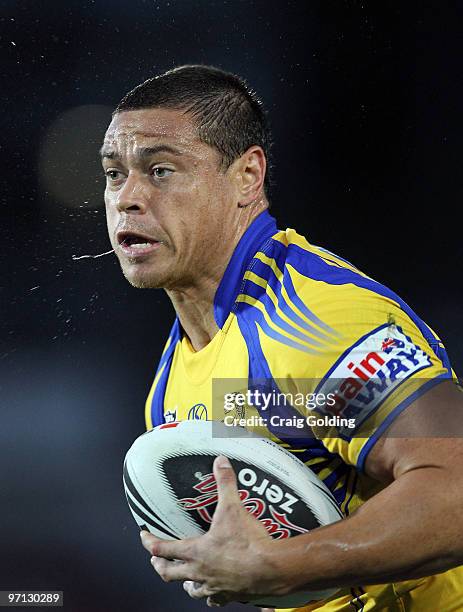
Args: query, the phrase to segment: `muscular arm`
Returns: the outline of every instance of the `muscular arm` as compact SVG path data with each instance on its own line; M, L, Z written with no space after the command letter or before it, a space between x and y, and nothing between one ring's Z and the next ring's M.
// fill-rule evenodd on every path
M366 473L388 485L347 519L287 540L272 540L262 525L244 510L239 501L235 475L230 467L214 463L219 499L210 530L201 537L173 542L164 542L142 531L142 543L153 556L151 560L155 569L165 581L183 580L190 595L195 598L210 597L210 602L245 601L253 594L282 595L299 591L406 580L441 572L463 563L463 449L463 396L451 381L440 384L417 400L404 411L371 450L366 462ZM453 437L436 437L436 431L441 435L452 432Z
M361 583L365 584L384 583L421 577L444 571L463 562L463 437L463 396L451 381L440 384L406 409L389 430L375 445L367 458L366 471L370 476L389 484L348 519L278 544L269 554L269 562L281 577L281 592L295 591L304 588L343 586ZM432 438L438 422L440 432L452 433L455 437ZM405 431L409 437L396 437Z

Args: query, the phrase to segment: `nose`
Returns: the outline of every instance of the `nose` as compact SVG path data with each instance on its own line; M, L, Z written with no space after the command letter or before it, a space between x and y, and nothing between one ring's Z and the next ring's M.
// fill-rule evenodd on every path
M131 174L130 172L122 188L118 192L117 197L115 202L117 210L121 213L123 212L133 214L142 214L146 212L147 206L147 198L141 180Z

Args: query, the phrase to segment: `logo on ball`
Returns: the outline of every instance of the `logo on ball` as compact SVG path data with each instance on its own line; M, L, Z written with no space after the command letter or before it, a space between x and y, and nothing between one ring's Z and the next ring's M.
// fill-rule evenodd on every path
M276 484L269 484L268 478L257 484L258 476L252 469L244 468L238 472L238 480L240 484L251 488L251 492L247 489L239 488L239 494L242 505L248 512L260 521L274 539L284 539L302 533L307 533L307 529L297 526L289 520L287 514L293 511L292 506L301 500L284 491ZM209 473L205 475L198 475L200 481L192 487L199 495L181 498L177 501L185 511L198 513L202 520L209 524L212 522L212 516L218 501L217 484L213 474ZM261 497L252 496L252 491ZM279 506L277 511L273 504Z

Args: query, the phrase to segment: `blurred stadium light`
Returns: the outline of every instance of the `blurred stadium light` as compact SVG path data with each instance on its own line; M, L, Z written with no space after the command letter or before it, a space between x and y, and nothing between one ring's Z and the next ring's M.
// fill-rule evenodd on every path
M102 190L102 174L98 152L111 117L111 107L103 105L85 105L70 109L59 115L48 128L42 142L39 159L39 177L41 188L50 197L44 200L51 206L81 207L103 206Z

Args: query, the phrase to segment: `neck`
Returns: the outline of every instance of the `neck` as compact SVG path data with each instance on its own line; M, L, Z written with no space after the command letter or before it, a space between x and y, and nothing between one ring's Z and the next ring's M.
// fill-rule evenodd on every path
M188 337L195 351L199 351L209 343L219 330L214 314L214 298L218 287L235 248L243 234L256 217L269 205L263 202L261 206L241 208L232 236L225 245L221 243L215 255L214 264L210 266L206 273L202 270L197 280L185 287L173 288L165 290L171 300L184 332Z
M184 289L176 289L167 291L174 307L182 328L189 339L195 351L199 351L209 343L219 330L214 317L213 304L215 292L220 281L211 278L197 286L190 286Z

